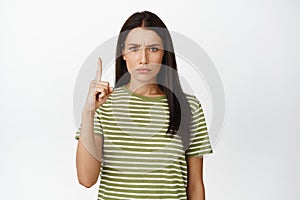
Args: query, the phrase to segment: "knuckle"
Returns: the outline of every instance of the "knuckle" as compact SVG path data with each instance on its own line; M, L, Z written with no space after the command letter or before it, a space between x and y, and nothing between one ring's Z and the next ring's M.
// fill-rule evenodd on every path
M106 86L110 85L108 84L110 83L106 81L102 81L102 83Z

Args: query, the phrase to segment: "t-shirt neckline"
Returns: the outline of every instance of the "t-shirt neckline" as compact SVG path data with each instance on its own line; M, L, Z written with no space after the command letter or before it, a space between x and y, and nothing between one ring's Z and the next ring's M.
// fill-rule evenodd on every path
M154 101L158 101L166 98L166 95L165 94L161 96L153 97L144 96L139 94L137 94L133 92L126 87L126 85L122 85L124 86L121 86L124 91L125 91L132 96L139 97L140 99Z

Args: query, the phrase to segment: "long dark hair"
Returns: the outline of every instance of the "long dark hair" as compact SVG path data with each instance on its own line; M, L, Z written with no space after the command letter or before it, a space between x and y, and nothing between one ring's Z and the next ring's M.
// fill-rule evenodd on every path
M144 11L142 12L137 12L131 15L125 22L121 29L118 39L116 51L116 55L115 70L116 74L115 79L115 87L119 87L127 84L130 80L130 74L129 74L126 66L126 62L123 58L122 53L127 35L133 29L139 27L155 31L160 37L163 43L164 49L164 55L162 61L162 66L157 76L158 87L163 91L167 98L169 110L169 126L167 132L172 136L179 134L183 142L184 150L186 150L189 143L190 137L191 111L189 104L181 87L178 75L176 61L171 37L167 28L161 19L153 13L148 11Z

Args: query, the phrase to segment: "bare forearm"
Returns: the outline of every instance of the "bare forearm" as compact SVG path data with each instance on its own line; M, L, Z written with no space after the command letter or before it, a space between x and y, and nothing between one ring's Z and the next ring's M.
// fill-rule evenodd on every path
M205 200L205 189L203 184L200 184L196 186L188 186L187 191L188 200Z
M76 157L77 176L80 183L81 184L87 187L90 187L95 184L99 177L101 162L100 164L101 156L101 145L96 145L95 137L94 132L94 113L87 112L83 111L82 114L82 120L80 132L80 136L78 142Z

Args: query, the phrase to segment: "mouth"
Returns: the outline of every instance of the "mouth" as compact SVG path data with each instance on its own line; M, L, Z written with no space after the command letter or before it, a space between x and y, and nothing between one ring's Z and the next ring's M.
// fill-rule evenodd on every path
M142 73L147 73L151 71L151 70L146 68L142 68L140 69L136 69L137 72Z

